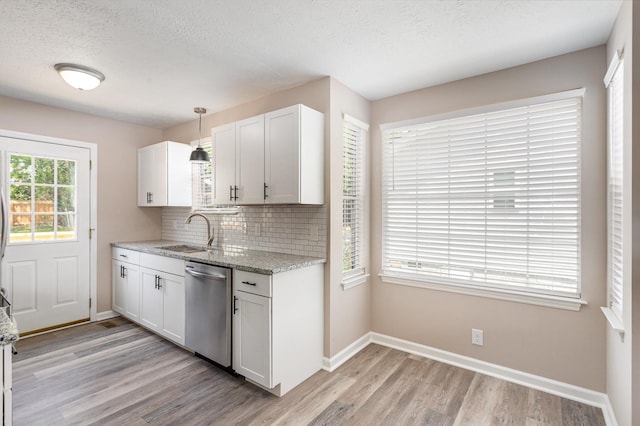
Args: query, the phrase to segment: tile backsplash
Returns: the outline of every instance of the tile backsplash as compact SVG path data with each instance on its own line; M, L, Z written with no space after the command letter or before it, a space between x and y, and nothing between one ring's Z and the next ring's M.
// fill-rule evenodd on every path
M238 214L205 213L211 222L215 239L214 246L230 245L259 250L326 258L327 234L327 206L243 206L238 208ZM162 207L162 240L181 241L194 244L205 244L207 239L206 223L202 218L194 217L189 225L184 224L186 218L191 212L191 208Z

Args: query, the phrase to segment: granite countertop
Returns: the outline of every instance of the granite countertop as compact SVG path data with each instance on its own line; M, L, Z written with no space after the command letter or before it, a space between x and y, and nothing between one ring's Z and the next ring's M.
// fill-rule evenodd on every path
M8 316L4 308L0 308L0 346L8 345L14 343L18 340L19 336L17 325L14 319Z
M153 241L125 242L114 242L111 246L157 255L225 267L268 275L301 268L315 264L325 263L326 259L313 257L253 250L234 246L219 248L211 252L206 251L191 253L180 252L163 249L163 247L182 245L201 248L205 250L204 246L176 241L157 240Z

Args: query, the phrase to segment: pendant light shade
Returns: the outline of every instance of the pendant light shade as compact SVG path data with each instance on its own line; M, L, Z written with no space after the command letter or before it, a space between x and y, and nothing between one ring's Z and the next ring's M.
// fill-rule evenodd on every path
M210 158L207 152L202 148L201 143L202 136L201 134L202 114L206 113L206 109L201 107L195 107L193 111L199 115L199 136L198 145L196 149L191 153L190 157L190 161L194 163L206 163L210 162Z
M192 162L199 163L206 163L210 161L210 159L208 153L200 146L199 146L191 153L190 158L191 163Z
M99 86L105 77L102 73L94 69L80 65L67 63L61 63L54 65L54 68L60 75L64 79L66 83L75 88L81 90L92 90Z

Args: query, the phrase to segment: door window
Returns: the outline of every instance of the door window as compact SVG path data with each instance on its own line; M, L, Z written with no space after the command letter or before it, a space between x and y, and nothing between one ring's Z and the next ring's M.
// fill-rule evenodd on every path
M9 154L9 220L10 228L9 243L22 243L67 240L77 240L76 211L76 161L56 158L32 156L21 154Z

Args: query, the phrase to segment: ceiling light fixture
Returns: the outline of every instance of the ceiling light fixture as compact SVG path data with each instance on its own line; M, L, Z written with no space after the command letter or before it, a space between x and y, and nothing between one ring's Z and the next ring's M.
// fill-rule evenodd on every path
M91 68L80 65L67 63L59 63L54 65L54 68L60 75L64 79L66 83L75 88L81 90L91 90L97 88L106 77L100 72Z
M208 153L202 148L201 143L202 136L201 132L202 118L202 114L206 113L206 109L201 107L195 107L194 110L195 113L199 114L199 134L198 145L196 149L191 153L190 157L190 161L194 163L208 163L210 160Z

